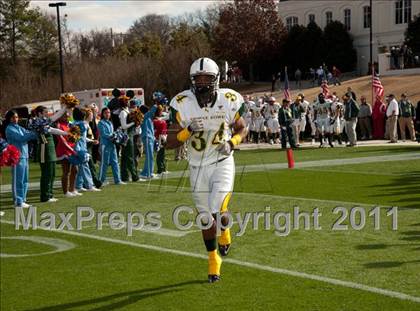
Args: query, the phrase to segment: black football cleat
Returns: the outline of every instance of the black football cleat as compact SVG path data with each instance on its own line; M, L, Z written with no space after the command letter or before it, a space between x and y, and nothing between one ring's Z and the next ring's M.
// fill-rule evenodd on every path
M220 279L220 275L208 275L208 282L210 283L214 283L219 281Z
M218 246L220 255L223 256L227 256L229 252L230 248L230 244L225 245L221 245L219 244Z

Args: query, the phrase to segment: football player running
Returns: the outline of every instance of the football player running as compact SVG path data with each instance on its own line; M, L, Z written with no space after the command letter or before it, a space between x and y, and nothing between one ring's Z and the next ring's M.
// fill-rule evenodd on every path
M172 99L170 104L174 118L182 129L176 132L169 132L168 142L175 139L178 144L188 142L188 156L192 194L197 211L208 215L208 223L202 224L210 229L202 229L202 235L208 254L208 282L213 283L220 279L221 258L216 250L218 249L221 256L227 256L231 243L230 230L221 228L221 234L217 242L217 226L216 219L220 219L223 226L227 225L230 220L226 216L230 199L233 191L235 168L233 156L233 148L240 144L247 134L246 126L242 116L244 110L243 99L239 93L230 89L219 89L219 69L217 64L209 58L199 58L192 64L190 69L191 89L181 92Z

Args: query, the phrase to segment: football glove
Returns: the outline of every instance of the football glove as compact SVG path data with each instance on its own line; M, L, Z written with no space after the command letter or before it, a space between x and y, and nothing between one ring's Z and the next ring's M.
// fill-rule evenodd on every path
M222 155L229 156L232 151L232 146L230 142L222 142L224 143L220 143L218 147L216 148L218 152L222 154Z
M203 131L204 127L203 121L200 119L194 119L188 126L188 130L191 132L198 132Z

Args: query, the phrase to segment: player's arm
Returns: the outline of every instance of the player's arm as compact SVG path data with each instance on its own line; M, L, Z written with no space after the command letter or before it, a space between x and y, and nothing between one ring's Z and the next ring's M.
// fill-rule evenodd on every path
M194 132L198 132L203 130L203 125L202 120L193 120L189 125L185 126L184 122L182 122L180 114L175 108L171 106L170 119L171 124L168 128L167 141L166 149L175 149L183 145L191 136Z
M237 111L235 115L233 124L231 126L233 133L232 138L228 141L224 143L221 143L217 148L220 153L224 155L230 155L235 146L239 145L242 141L247 135L247 131L244 119L242 117L243 113L244 115L244 110L245 108L243 103L241 107L238 111Z

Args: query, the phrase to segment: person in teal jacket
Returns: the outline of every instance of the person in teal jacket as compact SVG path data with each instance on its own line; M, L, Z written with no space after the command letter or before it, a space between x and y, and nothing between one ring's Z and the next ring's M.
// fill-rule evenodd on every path
M17 112L13 110L11 110L6 113L4 124L6 140L10 145L14 145L20 152L19 162L16 166L12 167L12 191L15 207L26 208L31 207L26 202L28 187L28 176L29 172L28 157L28 141L37 139L38 137L36 133L29 131L18 125L19 118Z
M145 158L144 167L140 175L141 180L145 180L153 178L154 164L154 154L155 135L154 130L153 119L157 110L157 105L153 105L150 109L145 105L141 105L140 109L144 116L143 121L141 125L141 137L145 152Z
M110 109L105 107L101 112L101 119L98 125L100 144L101 163L100 170L99 178L102 183L104 183L106 179L106 175L108 167L111 166L114 180L114 184L121 185L126 183L121 181L116 147L112 140L114 130L113 125L111 121L111 113Z

